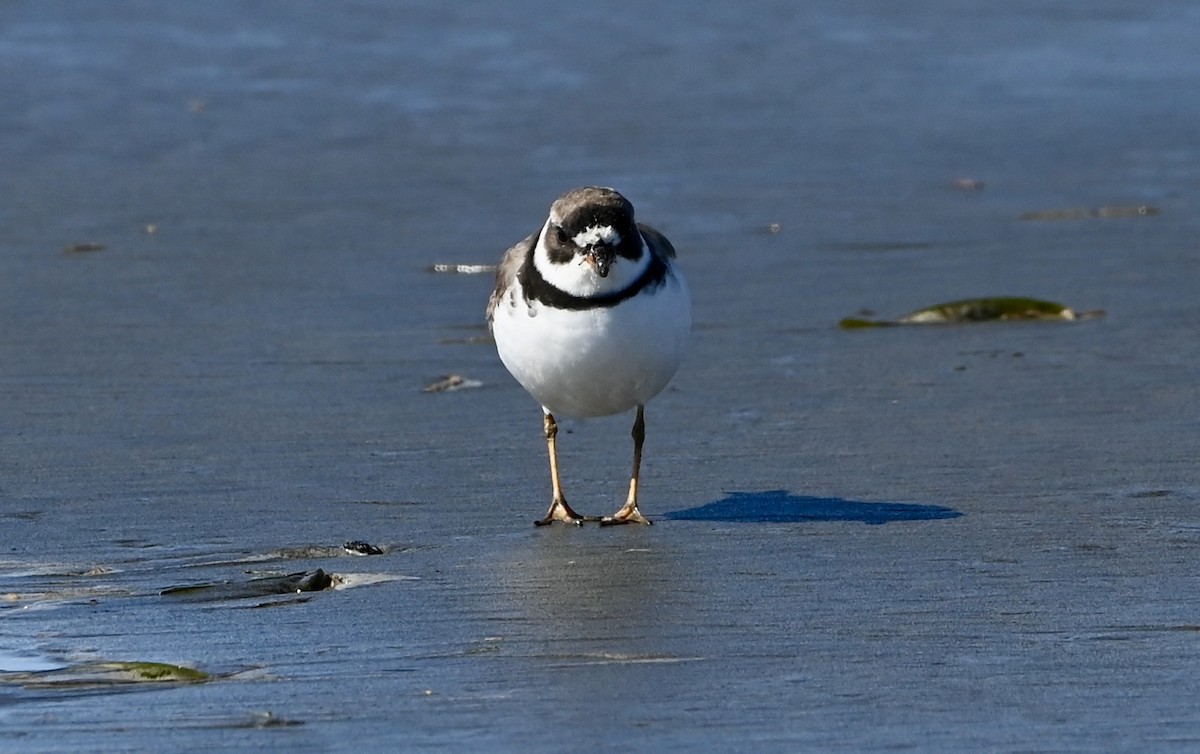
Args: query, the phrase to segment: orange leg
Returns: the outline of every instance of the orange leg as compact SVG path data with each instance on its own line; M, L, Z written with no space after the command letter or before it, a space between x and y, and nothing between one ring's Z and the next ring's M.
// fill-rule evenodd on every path
M556 438L557 434L557 423L550 411L545 411L544 418L544 430L548 448L552 486L552 502L545 517L534 522L538 526L544 526L557 521L579 525L586 521L597 521L598 517L583 516L577 513L570 507L562 493L558 466Z
M625 504L614 514L601 519L601 525L614 525L632 523L638 523L649 525L653 523L643 515L638 508L637 500L638 482L642 452L645 434L644 407L639 404L637 408L636 418L631 433L634 443L633 466L628 495Z

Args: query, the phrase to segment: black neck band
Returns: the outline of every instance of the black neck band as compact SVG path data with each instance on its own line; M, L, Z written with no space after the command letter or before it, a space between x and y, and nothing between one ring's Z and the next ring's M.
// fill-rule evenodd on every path
M647 248L646 253L650 254L650 262L646 269L631 285L619 291L589 297L577 296L566 292L550 284L538 270L534 258L537 248L536 241L532 246L518 274L518 280L526 298L554 308L572 310L580 310L611 307L636 295L644 289L657 287L665 281L667 273L667 264Z

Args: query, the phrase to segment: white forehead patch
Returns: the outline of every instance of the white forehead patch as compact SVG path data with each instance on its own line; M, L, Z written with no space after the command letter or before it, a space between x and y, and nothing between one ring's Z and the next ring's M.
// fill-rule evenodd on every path
M619 245L621 241L621 236L615 229L608 225L600 226L593 225L576 235L572 239L576 246L582 248L598 244L603 243L613 246Z

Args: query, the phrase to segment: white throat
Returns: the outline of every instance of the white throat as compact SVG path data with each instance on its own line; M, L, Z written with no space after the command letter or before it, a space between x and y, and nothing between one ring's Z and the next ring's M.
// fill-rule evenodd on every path
M549 284L568 294L581 297L590 297L618 292L627 288L635 282L650 265L650 252L642 238L639 258L633 260L615 255L607 277L600 277L579 253L566 263L557 264L551 261L545 246L545 238L549 222L539 235L533 258L536 269ZM581 239L588 245L601 242L618 243L621 237L616 230L608 226L591 226L573 239L577 245Z

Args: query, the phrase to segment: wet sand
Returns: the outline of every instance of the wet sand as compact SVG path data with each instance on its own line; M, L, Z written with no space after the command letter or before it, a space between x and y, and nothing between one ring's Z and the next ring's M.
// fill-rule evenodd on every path
M923 3L900 10L845 3L716 8L674 2L634 13L607 6L359 3L334 13L315 1L274 9L229 2L57 6L29 1L0 4L4 104L0 122L0 588L0 748L10 751L642 750L997 751L1194 750L1199 740L1196 558L1200 547L1196 264L1200 178L1197 9L1178 3ZM481 324L491 277L430 272L435 263L487 264L539 224L556 194L585 182L616 185L675 243L696 299L695 347L671 387L648 406L642 505L655 527L534 529L549 499L539 410L503 370ZM560 437L566 494L584 513L610 513L625 494L631 416L566 423ZM890 317L948 300L995 295L1035 296L1107 315L1086 321L838 330L843 316ZM173 587L246 582L322 568L339 586L325 591L180 600L160 593ZM207 681L115 681L98 670L112 662L163 662L203 671ZM428 394L425 386L453 372L482 386ZM380 546L382 555L352 556L340 546L354 539Z

